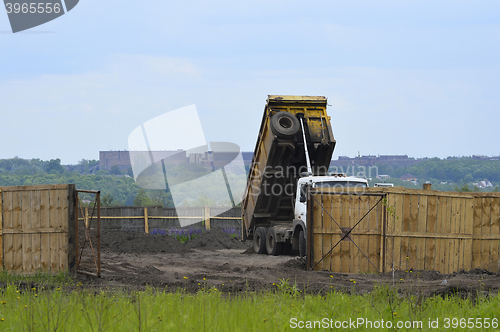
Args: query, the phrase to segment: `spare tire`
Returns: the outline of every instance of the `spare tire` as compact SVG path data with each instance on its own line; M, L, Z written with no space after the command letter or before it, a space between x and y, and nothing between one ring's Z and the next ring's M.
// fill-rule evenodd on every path
M271 117L270 121L271 131L277 136L284 138L289 138L294 136L300 129L300 125L299 121L296 116L288 112L281 111L275 114Z

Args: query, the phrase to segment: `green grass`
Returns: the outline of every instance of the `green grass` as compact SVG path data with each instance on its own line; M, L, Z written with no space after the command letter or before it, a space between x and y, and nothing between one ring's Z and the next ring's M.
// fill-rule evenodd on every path
M323 318L340 322L362 318L374 322L383 320L396 325L398 321L421 321L425 331L429 321L439 319L439 330L444 330L445 318L500 318L500 296L488 297L475 297L475 300L447 297L424 298L411 295L400 295L393 289L386 287L376 287L371 294L355 295L333 292L323 296L303 293L283 279L280 284L275 285L275 291L266 293L244 293L237 295L223 293L214 288L207 289L205 285L199 286L206 289L195 294L187 294L180 290L173 292L150 289L143 291L97 291L81 288L79 283L72 292L60 286L51 290L33 289L23 290L14 285L7 286L0 294L0 330L5 331L269 331L292 331L291 323L322 321ZM359 326L357 330L364 330L366 326ZM399 330L417 330L404 328Z
M6 271L0 271L0 283L7 284L12 284L25 283L41 285L51 287L49 286L55 287L56 286L72 284L76 284L76 282L71 278L67 272L62 272L58 274L48 273L43 273L41 272L33 274L26 275L10 273Z

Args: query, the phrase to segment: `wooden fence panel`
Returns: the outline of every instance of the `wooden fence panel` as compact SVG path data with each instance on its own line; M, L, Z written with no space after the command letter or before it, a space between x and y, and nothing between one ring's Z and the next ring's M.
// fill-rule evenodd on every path
M75 189L74 185L46 185L42 186L28 186L0 187L0 222L1 238L3 242L1 258L1 266L3 270L19 273L54 272L67 271L69 267L68 261L74 261L74 257L69 257L70 253L68 249L69 239L74 235L69 233L69 224L75 220L75 216L70 214L68 207L74 203L70 201L70 191ZM71 255L75 254L73 249Z
M441 192L388 188L374 190L369 188L366 195L343 195L330 193L322 195L321 202L342 227L353 227L370 207L376 203L379 197L373 194L387 195L387 205L378 207L367 216L352 232L352 240L358 245L359 249L351 241L342 241L332 252L321 268L335 272L356 273L377 272L364 256L363 252L379 268L402 270L416 269L421 270L433 270L445 273L481 268L494 272L500 272L500 195L494 194ZM341 233L336 224L325 222L323 214L314 230L314 241L323 245L316 245L313 260L317 261L322 258L318 256L340 239ZM384 213L386 217L386 240L382 239ZM384 253L381 246L385 246Z

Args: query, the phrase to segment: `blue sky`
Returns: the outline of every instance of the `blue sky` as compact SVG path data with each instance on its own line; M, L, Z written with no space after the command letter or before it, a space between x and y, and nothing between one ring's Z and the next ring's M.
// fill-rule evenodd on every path
M334 156L364 154L407 154L414 157L441 157L478 154L499 155L500 85L500 1L312 1L256 1L250 2L218 1L178 1L81 0L72 11L53 21L22 33L12 34L6 13L0 15L0 158L60 158L65 165L83 159L98 159L98 150L127 150L127 136L140 124L166 112L192 104L196 104L207 141L235 142L245 151L253 151L267 94L322 95L328 97L330 114L337 145Z

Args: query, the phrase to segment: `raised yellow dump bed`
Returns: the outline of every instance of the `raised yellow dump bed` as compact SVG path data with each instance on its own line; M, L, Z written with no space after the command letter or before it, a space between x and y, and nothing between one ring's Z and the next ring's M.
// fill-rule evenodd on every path
M245 195L242 202L243 232L244 237L252 237L255 226L271 226L275 224L293 223L294 210L294 196L296 189L296 184L301 172L307 172L304 142L299 118L303 119L309 154L314 174L318 175L324 173L328 170L335 145L330 119L326 112L327 98L319 96L299 96L269 95L266 104L250 168Z

